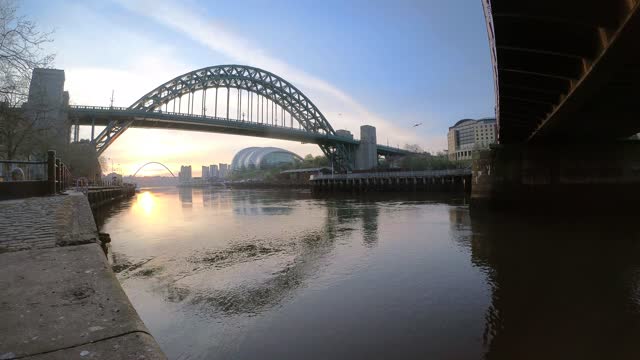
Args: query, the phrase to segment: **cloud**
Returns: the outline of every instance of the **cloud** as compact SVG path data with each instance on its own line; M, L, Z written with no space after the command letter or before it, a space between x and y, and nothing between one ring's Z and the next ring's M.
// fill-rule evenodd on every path
M112 14L103 13L89 6L75 3L73 11L57 14L65 18L64 24L77 24L58 33L63 37L58 44L58 63L66 72L66 85L73 103L85 105L108 105L112 90L116 90L114 106L128 106L145 93L173 77L200 67L172 42L161 42L167 31L155 30L151 33L144 32L138 23L120 20L119 26L114 26ZM327 81L301 71L270 55L258 46L179 4L175 5L164 1L132 1L116 0L126 11L153 19L172 31L186 36L215 53L211 57L212 65L219 63L223 58L269 70L285 78L306 93L322 111L336 129L345 128L352 131L358 138L360 124L370 124L378 127L378 143L386 143L388 136L390 145L417 143L430 151L444 148L445 137L418 138L416 134L401 129L392 122L373 113L350 96ZM175 170L182 164L193 164L197 174L201 165L222 162L230 162L236 151L248 146L276 146L286 148L303 156L310 153L318 156L321 152L318 146L287 141L206 133L140 129L129 129L104 154L121 165L125 173L131 173L144 163L159 160ZM82 44L102 44L90 53ZM88 137L90 132L83 128L83 137Z
M184 4L162 0L141 0L137 1L121 0L115 0L124 8L138 15L148 17L172 29L185 35L198 43L239 63L255 66L277 74L301 89L321 110L329 120L334 128L346 128L359 136L359 125L369 124L377 127L379 134L384 133L393 138L395 143L416 143L421 141L414 133L407 130L400 129L391 121L386 120L370 111L346 93L324 80L311 75L293 67L281 60L269 55L265 50L248 40L226 29L219 24L209 19L205 19L194 11L187 8Z

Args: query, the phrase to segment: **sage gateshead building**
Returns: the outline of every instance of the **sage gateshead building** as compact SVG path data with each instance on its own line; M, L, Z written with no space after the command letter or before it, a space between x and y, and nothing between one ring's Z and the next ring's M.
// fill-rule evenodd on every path
M294 153L284 149L273 147L248 147L237 152L232 161L231 168L235 170L255 168L259 169L264 168L274 167L286 164L302 161L301 157Z

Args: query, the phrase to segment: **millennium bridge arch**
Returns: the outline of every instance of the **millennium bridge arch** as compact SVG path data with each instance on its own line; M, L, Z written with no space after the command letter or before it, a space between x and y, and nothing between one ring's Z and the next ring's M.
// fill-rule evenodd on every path
M165 165L159 162L157 162L153 161L155 162L150 162L146 163L138 168L131 177L135 177L140 170L141 170L148 165L152 164L156 164L160 165L166 169L174 178L176 177L174 173Z
M130 127L148 127L217 132L291 140L317 144L325 154L341 169L349 170L352 165L353 154L359 143L352 138L337 133L316 105L304 94L292 84L269 71L245 65L218 65L195 70L176 77L151 90L127 108L106 108L75 106L70 107L70 115L81 119L82 125L106 125L105 129L92 140L99 155ZM382 148L377 151L383 155L399 153L403 151ZM235 114L230 113L231 106L235 107ZM212 96L216 105L210 106ZM231 99L231 89L236 92ZM218 97L223 96L221 105Z

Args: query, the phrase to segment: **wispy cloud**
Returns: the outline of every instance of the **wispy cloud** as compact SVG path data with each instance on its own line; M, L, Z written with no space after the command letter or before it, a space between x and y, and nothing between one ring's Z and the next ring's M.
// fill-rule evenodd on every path
M397 128L393 123L373 113L349 95L329 82L304 72L269 54L259 46L249 40L230 31L221 25L209 19L204 18L195 11L187 8L183 4L161 0L143 0L135 1L115 0L124 8L138 15L148 17L165 26L184 35L208 48L240 63L255 66L272 72L281 76L303 90L320 108L335 128L346 128L354 132L358 136L359 126L365 124L375 125L380 133L384 133L390 136L394 143L419 143L424 142L413 133L407 130ZM423 143L422 146L431 147L429 144Z
M75 104L96 105L108 105L112 89L115 89L115 106L128 106L149 90L178 75L195 69L199 65L185 55L180 47L170 42L162 42L162 33L188 37L213 53L211 65L219 64L222 59L259 67L274 72L296 85L316 103L335 128L346 128L358 135L359 125L370 124L378 127L378 141L385 144L388 138L391 145L403 145L407 143L417 143L430 150L444 149L446 136L420 136L399 127L402 121L394 122L370 111L351 96L326 80L302 71L271 55L259 46L180 4L175 5L165 1L137 1L114 0L127 12L148 18L162 25L157 31L150 33L136 23L119 20L119 26L114 26L112 17L84 3L74 3L57 17L65 17L65 26L57 33L56 50L59 54L57 65L66 70L66 86ZM222 134L199 133L163 130L130 129L104 154L123 166L125 173L132 173L139 166L149 161L161 161L176 170L182 164L193 164L197 170L201 164L230 161L235 152L246 146L279 146L303 155L310 153L319 155L321 150L316 145L269 139L231 136ZM88 53L84 44L100 44L99 50ZM88 137L89 132L85 128L83 136ZM108 31L96 31L104 28L112 28Z

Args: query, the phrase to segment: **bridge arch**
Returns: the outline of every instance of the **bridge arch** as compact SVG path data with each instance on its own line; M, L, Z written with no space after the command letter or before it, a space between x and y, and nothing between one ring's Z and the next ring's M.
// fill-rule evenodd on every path
M189 96L189 106L193 107L191 100L196 91L202 91L203 103L206 103L207 90L220 88L244 90L258 95L271 101L289 114L292 118L296 120L305 131L321 134L336 135L335 131L326 118L314 103L292 84L280 77L268 71L254 67L242 65L218 65L195 70L168 81L147 93L130 106L130 110L139 110L151 112L161 110L163 106L167 107L171 101L175 108L175 100L180 99L184 96ZM319 144L324 154L337 162L348 166L351 156L344 144ZM216 94L216 105L218 100ZM203 114L206 110L202 108Z
M160 165L166 169L174 178L176 177L173 173L168 167L163 164L159 162L148 162L138 168L132 176L133 177L135 177L140 170L141 170L148 165L152 164L156 164Z
M131 126L153 125L150 127L170 127L179 123L181 128L204 126L209 125L216 126L222 132L239 134L248 133L252 136L272 137L288 140L316 143L337 168L344 171L352 169L352 161L357 143L353 139L337 133L316 105L305 95L293 85L277 75L255 67L240 65L219 65L204 68L181 75L157 87L143 96L127 108L108 108L76 107L75 112L95 116L97 111L106 117L99 121L106 121L106 127L92 140L96 147L96 151L100 154ZM217 94L219 88L227 88L226 118L222 118L217 115L218 99ZM236 120L229 116L230 100L230 90L238 89L237 95ZM207 112L207 93L208 89L216 89L215 98L214 116ZM249 120L245 122L243 111L246 105L251 114L255 113L256 122L247 114ZM197 91L202 98L200 110L194 111ZM187 114L181 111L184 96L188 97ZM293 119L299 124L300 131L293 132ZM291 130L285 122L286 114L290 116ZM243 105L242 91L246 91L246 101ZM92 127L96 119L92 116L91 121ZM173 111L168 110L171 102ZM178 112L174 111L178 102ZM257 95L255 103L253 95ZM267 105L264 109L265 98Z
M197 91L215 88L232 88L249 91L269 99L287 111L306 131L321 132L329 134L335 134L334 130L325 117L312 101L293 85L279 76L265 70L245 65L217 65L195 70L172 79L150 91L129 107L129 109L151 111L159 109L173 100Z

